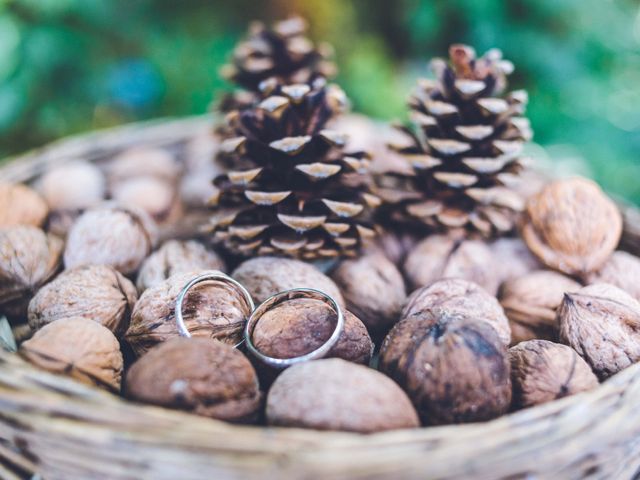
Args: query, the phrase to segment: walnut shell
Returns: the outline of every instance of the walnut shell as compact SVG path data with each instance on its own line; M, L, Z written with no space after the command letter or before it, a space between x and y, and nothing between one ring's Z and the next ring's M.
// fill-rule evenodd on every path
M546 186L542 191L527 201L527 219L522 231L523 239L534 254L547 266L571 275L585 275L598 269L606 262L617 246L622 232L622 217L614 202L609 199L594 182L580 178L555 181Z
M170 152L159 148L149 147L135 147L121 153L110 162L108 172L110 183L114 184L137 177L155 177L169 182L173 182L179 177L180 171L180 167Z
M98 323L82 318L72 317L54 321L37 331L32 338L24 342L20 348L20 354L32 363L42 368L55 373L65 374L85 384L104 387L119 392L123 367L123 359L118 341L112 332Z
M98 205L106 196L106 180L104 175L98 167L88 162L82 161L73 161L51 169L42 176L38 183L38 189L52 210L57 211L80 211Z
M451 315L464 316L487 322L495 329L504 345L508 346L511 341L511 332L508 320L500 304L496 299L475 283L461 279L444 279L417 290L410 295L400 317L404 319L419 319L425 316L429 317L433 311L440 315Z
M28 317L30 328L36 330L49 323L62 318L75 317L96 321L109 329L117 336L122 335L127 329L131 312L137 299L137 293L133 284L113 268L105 265L91 265L78 267L64 272L40 289L29 304Z
M574 394L591 390L598 386L598 380L587 363L570 347L544 340L530 340L521 343L509 349L509 355L511 366L511 377L513 389L513 408L524 408L544 403Z
M608 284L594 284L565 295L557 313L560 326L560 339L579 353L587 362L600 379L605 379L640 360L640 303L620 288Z
M196 241L189 241L169 240L147 258L141 266L137 279L137 287L140 292L157 285L173 275L198 270L211 270L226 271L226 267L222 258L212 251L207 249L204 245Z
M474 240L466 240L460 237L449 235L432 235L416 245L407 258L404 265L405 274L414 289L427 285L444 278L460 278L475 282L492 295L496 294L499 286L500 280L491 251L485 242Z
M572 279L556 272L544 270L539 270L502 283L499 299L510 322L512 333L512 343L516 344L522 341L535 339L558 340L558 325L556 321L556 311L563 299L565 293L578 291L582 286Z
M200 415L233 422L246 422L254 419L261 405L261 395L255 370L249 361L242 353L230 346L215 340L204 338L173 338L155 347L134 363L128 372L125 382L125 389L127 397L140 401L166 407L185 410Z
M627 292L637 300L640 300L640 258L623 251L616 251L611 256L607 262L597 271L587 274L584 278L585 283L589 284L598 283L608 283L618 287Z
M137 208L145 212L155 221L160 224L175 221L182 211L182 207L178 198L176 188L171 182L149 176L144 177L135 177L118 183L112 189L112 198L119 204Z
M494 328L485 321L474 318L452 315L442 312L425 311L421 317L402 319L391 331L383 342L380 353L380 369L398 382L412 400L424 424L441 424L483 421L500 416L508 410L511 400L510 368L506 348Z
M363 322L370 331L384 334L398 321L402 308L407 296L403 279L401 274L392 262L380 253L370 253L358 259L342 261L332 275L332 278L340 288L346 300L347 308L356 314Z
M64 255L65 268L71 268L82 265L93 264L104 264L109 265L126 275L134 273L151 251L155 243L156 229L151 219L143 212L132 208L109 204L86 211L78 218L70 230Z
M46 234L38 228L31 226L15 226L6 228L0 228L0 305L7 308L18 316L25 314L28 303L36 290L54 275L60 266L63 242L55 236Z
M523 241L519 238L501 238L489 244L498 274L500 283L523 276L533 271L542 269L544 266L531 252Z
M372 369L338 359L322 359L292 366L279 375L271 388L267 398L266 413L268 424L279 426L309 428L320 430L337 430L366 433L397 429L419 427L419 422L416 412L407 396L391 379Z
M261 303L269 297L285 290L304 287L318 290L334 298L341 306L345 305L343 297L335 283L312 265L298 260L266 256L248 260L239 265L232 274L232 277L245 286L257 304Z
M253 343L260 352L266 355L277 358L291 358L306 354L320 347L333 333L335 326L335 312L326 304L319 300L308 298L298 298L281 303L264 313L256 325L252 337ZM373 344L364 324L355 316L348 311L344 313L345 322L343 331L337 342L326 356L331 357L337 357L357 363L368 364L373 352Z
M415 246L419 242L420 238L408 232L399 232L384 230L376 236L375 243L369 245L366 251L376 252L384 254L394 265L399 265L403 264L408 254Z
M12 184L0 183L0 228L9 227L20 225L28 225L38 227L43 225L49 213L49 209L47 205L40 195L30 188L21 184Z
M195 337L209 337L234 345L242 339L243 329L250 312L241 295L229 284L217 280L199 284L190 290L184 301L183 316L188 330ZM175 304L178 294L191 279L202 273L202 270L174 275L157 285L146 290L140 297L134 308L125 338L137 355L141 355L157 344L179 335L175 319Z

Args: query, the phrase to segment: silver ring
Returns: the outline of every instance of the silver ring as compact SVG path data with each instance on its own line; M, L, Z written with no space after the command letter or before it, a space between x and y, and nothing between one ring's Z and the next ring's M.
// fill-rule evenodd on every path
M276 294L270 297L258 306L253 312L249 318L245 327L244 340L249 351L258 359L265 364L278 369L283 369L295 364L321 358L328 353L337 342L344 328L344 317L340 307L333 297L315 289L305 288L294 288ZM295 299L297 298L314 298L322 301L330 306L336 313L337 317L335 329L330 337L318 348L306 354L300 356L289 358L277 358L268 356L260 352L255 346L252 339L254 329L262 315L275 306L286 301Z
M175 318L178 331L181 336L191 338L192 336L186 326L183 315L183 307L184 301L189 291L195 286L204 282L217 280L230 285L236 289L241 295L247 306L251 315L255 308L253 300L250 294L244 286L229 276L221 272L212 270L203 273L195 277L185 285L176 298L175 311ZM240 346L245 340L241 340L234 348Z

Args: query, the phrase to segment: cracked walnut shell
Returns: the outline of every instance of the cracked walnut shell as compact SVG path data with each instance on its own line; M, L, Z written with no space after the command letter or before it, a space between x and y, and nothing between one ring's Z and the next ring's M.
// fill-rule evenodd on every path
M539 193L530 198L527 204L527 219L523 227L522 236L531 251L547 266L571 275L585 275L598 269L606 262L617 246L622 232L622 216L614 202L608 198L594 182L580 178L552 182Z
M82 318L72 317L54 321L37 331L32 338L24 342L20 348L20 354L32 363L42 368L55 373L65 374L85 384L105 387L113 391L119 391L123 367L123 359L118 341L110 331L98 323Z

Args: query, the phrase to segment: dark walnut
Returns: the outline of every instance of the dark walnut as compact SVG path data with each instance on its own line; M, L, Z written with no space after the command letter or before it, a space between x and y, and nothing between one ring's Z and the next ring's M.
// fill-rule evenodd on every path
M616 251L611 256L607 262L597 271L587 274L584 278L585 283L589 284L598 283L608 283L618 287L633 296L636 300L640 300L640 258L623 251Z
M404 265L404 271L412 287L419 288L444 278L460 278L475 282L491 294L496 295L500 280L492 253L486 243L476 240L467 240L462 237L450 235L432 235L416 245L407 258Z
M49 209L47 205L40 195L30 188L21 184L12 184L0 183L0 228L11 227L19 225L28 225L38 227L43 225L49 213Z
M540 261L534 256L523 241L519 238L500 238L489 244L493 257L500 281L500 283L523 276L533 271L544 268Z
M434 311L437 315L458 316L464 316L488 323L495 329L504 345L509 346L511 339L511 333L508 320L502 308L496 299L480 287L472 282L460 279L446 279L435 282L431 285L415 291L408 299L400 318L405 319L414 319L429 318Z
M255 346L260 352L268 356L278 358L292 358L306 354L318 348L329 339L335 328L336 314L328 305L321 301L314 299L301 298L287 301L279 304L265 313L260 319L253 332L252 339ZM345 322L343 331L337 342L326 357L337 357L357 363L368 364L373 352L373 344L365 326L358 318L349 312L344 312Z
M418 318L408 318L401 321L390 331L382 345L380 355L380 369L396 381L409 395L424 424L433 425L483 421L498 417L508 410L511 400L510 370L507 350L494 328L485 321L467 317L426 311Z
M558 319L560 326L560 340L572 347L585 359L599 378L604 379L609 377L640 360L640 303L618 287L607 284L595 284L583 288L573 293L566 294L558 310Z
M529 407L548 402L574 394L591 390L598 386L598 380L587 363L570 347L545 340L531 340L520 343L509 350L509 356L511 364L511 377L513 388L513 407L517 409Z
M580 178L556 181L546 186L542 191L528 200L527 207L527 218L522 230L523 239L534 254L547 266L571 275L585 275L602 267L618 245L622 230L622 217L615 203L608 198L594 182Z
M389 378L370 368L336 359L323 359L295 365L284 371L276 380L270 390L267 398L266 415L269 424L278 426L306 428L321 430L338 430L363 433L369 433L397 429L419 427L419 420L414 408L404 392Z
M200 415L232 422L249 422L255 419L261 404L261 395L256 374L250 362L242 353L230 346L215 340L202 338L174 338L154 348L132 365L126 377L125 390L127 397L140 401L166 407L185 410Z
M157 285L175 274L207 269L211 270L226 271L224 261L214 252L208 249L202 244L194 240L187 241L169 240L147 258L143 263L137 278L137 287L140 292Z
M499 299L510 322L512 334L512 343L516 344L522 341L537 339L543 339L556 341L558 337L558 325L556 321L556 311L563 299L565 293L574 292L580 289L581 285L572 279L556 272L543 270L539 270L511 280L504 282L500 291Z
M0 228L0 305L1 309L12 316L22 317L26 315L27 305L37 289L54 275L60 267L63 242L58 238L52 235L48 235L38 228L30 226L14 226L16 227Z
M331 276L341 290L345 298L348 309L357 315L371 332L384 334L398 321L402 307L407 297L403 277L393 263L380 253L370 253L358 259L342 261Z
M36 330L47 324L59 319L69 317L79 317L98 322L109 329L117 336L123 335L128 326L131 313L137 299L137 293L133 284L121 274L111 267L105 265L80 266L64 272L40 289L29 304L28 315L29 324L32 329Z
M344 300L336 284L329 278L312 265L298 260L275 257L258 257L244 262L233 272L232 277L245 286L257 304L261 303L269 297L285 290L304 287L318 290L327 294L334 298L341 306L345 305Z
M242 339L243 329L250 312L242 296L231 286L220 281L213 281L200 284L191 289L185 299L183 313L185 323L190 333L195 337L204 337L213 338L235 346ZM175 275L156 286L148 289L141 295L135 306L125 338L137 355L141 355L157 344L179 335L175 319L175 304L178 294L191 279L203 272L201 270L188 273Z
M102 264L109 265L126 275L134 273L151 251L155 242L156 228L152 221L145 212L129 207L125 207L109 204L89 210L80 216L70 229L64 254L64 261L66 268L89 264Z
M118 341L112 332L98 323L82 318L72 317L54 321L37 331L32 338L24 342L20 348L20 354L35 365L52 372L67 375L85 384L103 387L113 391L119 391L120 387L123 368L123 359Z

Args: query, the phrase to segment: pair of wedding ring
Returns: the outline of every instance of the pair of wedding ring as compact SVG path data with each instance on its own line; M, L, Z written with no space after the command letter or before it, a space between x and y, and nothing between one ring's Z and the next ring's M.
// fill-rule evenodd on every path
M224 273L217 271L207 271L193 278L185 285L176 298L175 317L178 331L180 335L190 339L191 335L185 323L183 313L183 305L189 291L197 285L205 282L218 281L229 285L239 293L250 313L245 325L243 341L236 345L237 347L244 343L253 356L265 364L275 368L282 369L295 364L324 357L337 342L344 328L344 315L337 301L329 295L318 290L307 288L296 288L280 292L270 297L256 307L250 294L244 286ZM253 342L253 333L262 316L268 311L280 304L298 298L306 298L315 299L323 302L333 309L337 317L334 329L330 337L316 349L306 354L290 358L278 358L265 355L257 349Z

